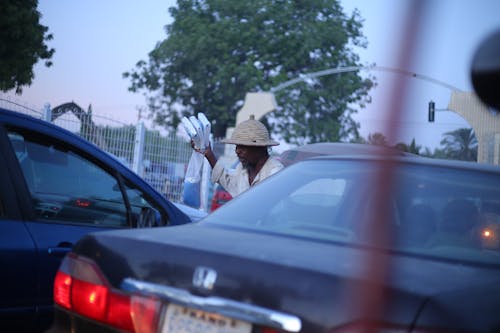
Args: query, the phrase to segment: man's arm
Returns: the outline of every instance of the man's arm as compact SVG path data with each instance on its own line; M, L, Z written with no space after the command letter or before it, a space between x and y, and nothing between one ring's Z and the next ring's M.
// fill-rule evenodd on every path
M215 164L217 163L217 159L211 148L211 147L210 143L203 154L208 161L211 167L214 168Z

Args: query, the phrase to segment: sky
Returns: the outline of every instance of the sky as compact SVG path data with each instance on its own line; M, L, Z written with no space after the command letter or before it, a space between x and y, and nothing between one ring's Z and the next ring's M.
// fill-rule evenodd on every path
M53 66L48 68L39 62L34 68L35 78L32 85L24 88L22 95L16 95L12 92L0 95L37 110L49 103L52 108L72 100L86 110L91 103L94 114L119 120L127 124L136 123L139 117L139 109L145 106L144 95L127 91L130 81L122 77L123 72L132 70L138 61L148 59L148 54L158 42L166 38L164 26L172 22L167 9L175 4L176 0L67 0L63 1L39 0L38 8L42 15L41 23L47 26L55 38L47 44L56 50L53 59ZM364 22L363 32L368 42L368 48L354 48L360 55L362 65L374 64L381 67L395 68L428 77L466 91L472 90L469 74L469 69L474 50L487 35L500 27L500 0L430 0L423 27L416 42L417 58L405 68L398 68L398 52L401 48L401 36L410 0L340 0L341 4L348 15L357 7ZM418 145L433 149L438 147L444 133L469 125L457 114L446 110L451 92L450 88L425 80L419 80L408 76L409 97L405 106L405 115L398 123L400 130L397 137L389 138L390 143L410 142L414 137ZM390 95L390 82L394 81L395 74L389 71L380 70L367 73L376 77L378 85L371 93L372 103L357 113L353 118L361 123L360 133L365 138L371 133L382 132L389 117L385 111L384 98ZM435 100L437 111L435 123L427 123L427 107L430 100Z

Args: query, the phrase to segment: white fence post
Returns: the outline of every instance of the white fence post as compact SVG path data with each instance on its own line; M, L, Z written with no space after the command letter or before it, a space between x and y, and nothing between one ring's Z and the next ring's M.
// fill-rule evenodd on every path
M42 116L44 121L48 122L52 122L52 113L51 108L49 103L46 103L43 108L43 112Z
M203 162L200 184L200 207L204 212L209 212L209 204L208 200L209 194L209 187L211 176L211 167L208 161L204 157ZM212 134L210 134L210 144L213 148L213 141Z
M143 122L139 122L136 126L136 131L135 135L133 159L132 170L140 176L144 177L143 158L145 143L145 126Z

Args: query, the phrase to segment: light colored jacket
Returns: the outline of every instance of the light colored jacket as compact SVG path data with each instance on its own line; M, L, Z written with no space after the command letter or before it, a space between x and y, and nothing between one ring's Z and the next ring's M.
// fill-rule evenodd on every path
M282 163L273 157L269 157L250 185L249 183L248 172L239 162L235 169L227 169L222 162L218 161L214 167L211 174L211 181L214 183L219 183L231 196L235 197L261 181L283 169L284 167Z

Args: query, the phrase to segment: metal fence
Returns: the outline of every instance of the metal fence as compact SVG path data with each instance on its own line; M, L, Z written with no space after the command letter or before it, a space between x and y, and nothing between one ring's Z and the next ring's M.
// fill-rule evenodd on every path
M117 120L93 114L91 110L85 111L74 103L67 103L52 109L47 104L40 110L0 97L0 107L27 114L53 123L83 137L94 144L117 157L123 163L143 178L158 191L174 202L182 202L183 186L186 167L192 152L190 145L184 138L178 137L175 133L165 134L155 130L147 129L142 121L134 125L126 124ZM199 209L208 210L208 193L204 193Z

